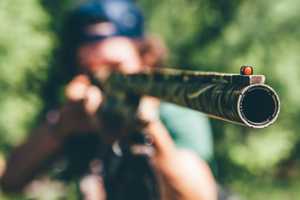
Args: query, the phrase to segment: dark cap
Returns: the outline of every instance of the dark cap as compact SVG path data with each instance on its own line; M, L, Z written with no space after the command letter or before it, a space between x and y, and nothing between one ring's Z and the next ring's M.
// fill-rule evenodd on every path
M144 34L144 19L142 14L139 8L130 0L95 0L83 4L73 11L70 17L70 21L72 29L72 33L75 37L74 39L79 43L101 40L102 39L113 36L123 36L133 38L142 38ZM97 27L93 27L101 22L107 22L110 26L110 31L106 31L102 32L97 31Z

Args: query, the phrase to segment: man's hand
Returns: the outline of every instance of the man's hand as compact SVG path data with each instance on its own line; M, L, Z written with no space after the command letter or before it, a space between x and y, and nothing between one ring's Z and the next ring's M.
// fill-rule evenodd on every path
M67 86L65 92L66 97L67 101L60 111L59 118L57 124L57 128L58 134L62 136L63 138L73 134L85 132L96 132L99 128L99 124L97 118L95 114L99 108L103 100L101 91L96 86L92 86L87 76L83 75L79 75L74 78Z

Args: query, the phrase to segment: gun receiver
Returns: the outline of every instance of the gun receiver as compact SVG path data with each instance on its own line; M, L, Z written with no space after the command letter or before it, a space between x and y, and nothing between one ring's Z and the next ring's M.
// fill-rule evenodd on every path
M126 75L119 73L112 73L102 86L104 86L104 92L114 93L120 91L140 96L148 95L156 97L162 100L202 112L211 117L223 120L248 126L254 128L264 128L275 122L278 116L280 108L280 101L278 96L274 90L269 86L265 84L265 75L246 75L209 72L193 71L173 69L154 69L152 70L146 70L142 73Z

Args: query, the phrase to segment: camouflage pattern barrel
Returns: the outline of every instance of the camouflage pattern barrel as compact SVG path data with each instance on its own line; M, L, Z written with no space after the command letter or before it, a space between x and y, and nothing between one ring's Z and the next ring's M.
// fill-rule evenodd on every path
M153 96L165 101L183 106L205 113L211 117L244 125L255 128L263 128L268 126L274 122L278 116L280 108L280 102L277 94L271 87L265 84L265 77L262 75L250 75L230 74L210 72L192 71L173 69L157 69L147 70L141 73L127 75L120 73L114 73L102 84L105 92L121 96L125 94L129 94L141 96L146 95Z

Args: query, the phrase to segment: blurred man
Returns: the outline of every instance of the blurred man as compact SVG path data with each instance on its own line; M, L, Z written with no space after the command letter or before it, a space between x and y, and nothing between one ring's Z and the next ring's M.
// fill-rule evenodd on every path
M67 48L63 55L67 63L64 70L75 75L65 89L65 95L67 102L57 111L52 111L48 113L46 121L38 128L26 142L14 151L8 163L7 169L2 179L2 187L8 191L19 190L31 180L42 169L55 159L69 143L74 143L76 148L71 148L71 154L75 154L75 159L82 158L76 164L72 164L75 168L79 165L91 166L90 174L83 177L80 187L86 199L105 199L105 193L101 177L95 163L98 159L97 154L93 155L91 159L84 160L80 153L91 146L93 142L82 138L93 138L101 132L101 138L105 137L100 121L96 114L102 107L104 95L98 87L94 86L89 78L88 74L96 74L103 79L107 78L111 71L118 71L127 74L140 72L147 67L157 67L161 64L166 52L162 43L155 39L148 38L144 35L143 18L138 8L129 0L103 0L84 4L72 13L66 27L68 29L64 38ZM217 198L216 186L208 165L200 158L199 154L209 157L209 153L203 153L202 145L207 145L211 141L203 136L208 132L207 125L202 117L195 113L166 103L160 103L157 99L146 97L141 100L139 108L139 116L143 121L147 121L147 125L142 131L151 136L155 152L151 157L151 161L157 174L162 199L198 200L213 200ZM116 138L104 138L105 143L113 143ZM97 147L105 144L96 142ZM175 143L173 141L170 134L174 137Z

